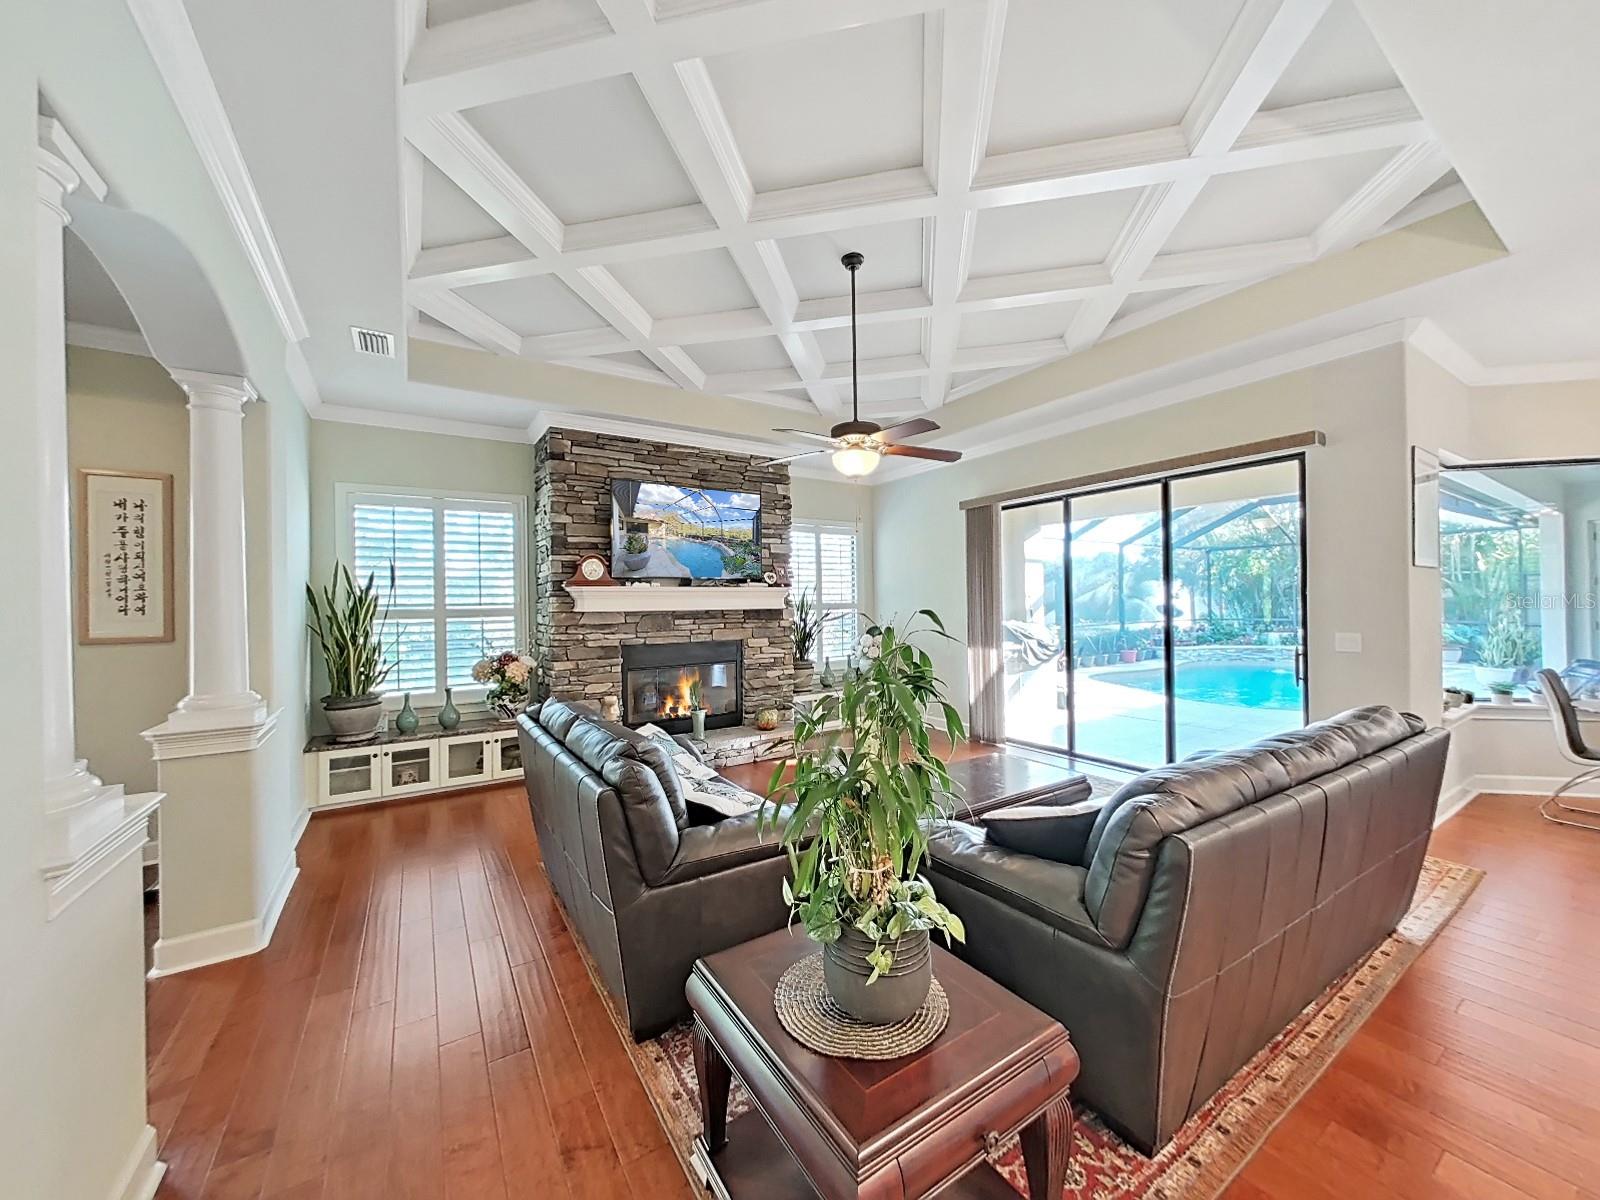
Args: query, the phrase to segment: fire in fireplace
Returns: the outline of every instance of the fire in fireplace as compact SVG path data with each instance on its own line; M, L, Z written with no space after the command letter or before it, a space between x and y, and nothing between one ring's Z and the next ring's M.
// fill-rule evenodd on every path
M742 644L734 640L623 646L623 721L630 725L655 724L670 732L688 732L691 728L692 687L698 681L701 705L707 710L707 728L732 727L742 723Z

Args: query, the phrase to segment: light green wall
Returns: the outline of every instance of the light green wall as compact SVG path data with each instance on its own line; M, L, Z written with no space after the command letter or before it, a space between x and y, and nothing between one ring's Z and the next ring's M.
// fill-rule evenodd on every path
M175 638L172 642L122 645L76 645L74 657L74 692L78 749L97 774L134 792L156 790L156 769L149 747L139 733L163 722L187 689L188 611L187 507L188 503L188 415L183 394L163 368L151 359L74 347L67 353L70 467L169 473L173 476L174 553L172 591L175 613ZM76 506L73 515L73 537L82 537Z
M880 616L877 610L874 569L873 488L842 479L833 480L803 476L791 476L792 521L829 521L855 524L858 535L858 560L860 603L863 611L876 618Z
M309 498L311 531L309 564L312 580L326 580L337 558L340 534L335 492L338 484L416 488L420 490L519 495L527 498L531 513L533 480L532 447L526 443L428 433L330 421L310 422ZM317 700L324 692L324 671L313 647L309 714L314 728L324 727ZM526 594L532 600L531 574L536 568L530 544L526 558L531 581Z

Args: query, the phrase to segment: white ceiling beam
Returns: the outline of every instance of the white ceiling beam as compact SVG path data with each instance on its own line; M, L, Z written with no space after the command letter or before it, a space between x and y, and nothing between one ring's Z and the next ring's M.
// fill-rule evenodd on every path
M487 350L519 356L524 346L522 337L449 290L412 283L406 289L407 301L419 310Z
M754 189L703 57L677 62L654 61L635 70L634 78L702 202L708 216L719 231L736 231L748 225ZM812 336L792 330L791 324L798 301L789 273L775 242L730 243L727 250L791 360L819 412L830 415L838 410L836 392L817 378L822 355ZM646 34L657 28L653 0L596 0L618 34Z
M1181 123L1183 137L1194 161L1230 152L1325 12L1331 0L1247 0ZM1107 263L1114 281L1111 291L1085 302L1075 314L1064 337L1068 351L1076 353L1101 339L1137 281L1146 273L1211 176L1203 167L1200 173L1152 185L1141 196L1122 231Z
M471 108L517 97L630 73L652 62L673 62L739 52L783 41L791 41L940 8L953 0L751 0L643 25L626 18L616 30L598 19L555 24L544 0L532 0L511 8L430 28L419 38L408 65L401 101L408 120Z
M1425 124L1400 88L1258 113L1232 150L1206 160L1190 159L1179 127L990 157L980 163L969 198L974 208L992 207L1145 186L1161 182L1413 144L1430 136ZM702 205L566 226L562 266L601 265L726 246L744 240L773 240L936 215L940 200L920 169L912 169L909 182L897 171L902 197L881 202L882 178L875 176L753 196L750 231L721 229ZM447 286L462 286L552 272L558 264L530 256L516 239L503 237L422 251L412 277ZM797 192L807 192L808 204L798 203Z
M1405 148L1388 160L1361 188L1322 223L1311 238L1317 256L1348 248L1373 235L1447 173L1451 166L1437 143L1428 142Z
M952 9L925 19L924 129L938 132L931 142L928 166L942 207L932 221L924 276L932 309L923 334L929 369L921 390L924 409L936 408L946 400L959 330L958 302L969 273L978 215L968 202L973 180L988 140L1007 12L1007 0L986 0L981 4Z
M957 307L961 312L986 311L1076 300L1103 292L1112 285L1112 277L1103 263L1070 267L968 279L957 300Z
M1202 157L1230 150L1329 7L1330 0L1247 0L1183 119L1182 129L1192 155Z

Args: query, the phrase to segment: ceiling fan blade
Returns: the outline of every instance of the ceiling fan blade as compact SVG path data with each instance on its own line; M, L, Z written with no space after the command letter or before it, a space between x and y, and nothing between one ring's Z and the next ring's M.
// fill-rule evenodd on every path
M815 441L825 442L831 445L835 444L835 439L828 435L824 435L809 431L793 429L781 429L774 429L774 432L780 433Z
M938 449L939 448L892 444L884 447L882 454L913 457L948 463L960 461L963 456L961 451Z
M760 466L772 466L785 464L803 458L828 453L826 450L811 450L801 452L784 457L762 462Z
M912 437L937 430L941 427L934 421L924 418L917 418L893 425L880 431L877 438L887 443L897 442Z

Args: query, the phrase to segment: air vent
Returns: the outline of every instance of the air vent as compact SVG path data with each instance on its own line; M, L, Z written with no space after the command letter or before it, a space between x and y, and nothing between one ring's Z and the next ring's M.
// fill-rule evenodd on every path
M352 341L356 350L361 353L390 358L395 358L395 347L393 335L385 332L351 326Z

